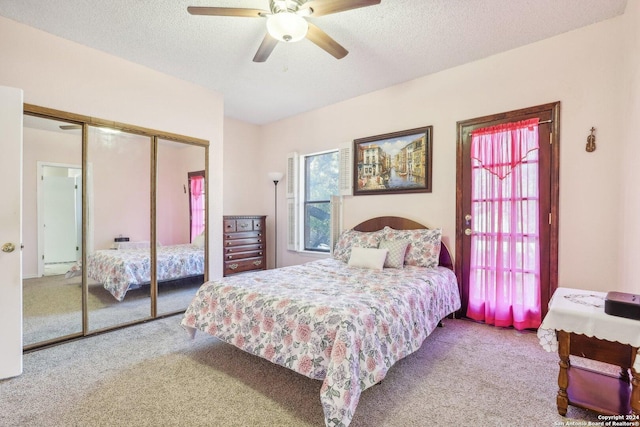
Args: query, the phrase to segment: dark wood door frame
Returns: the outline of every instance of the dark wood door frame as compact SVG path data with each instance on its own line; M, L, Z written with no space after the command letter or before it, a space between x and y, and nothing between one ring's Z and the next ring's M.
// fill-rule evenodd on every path
M540 218L541 224L548 222L548 233L549 261L548 270L545 265L548 285L541 287L541 302L542 318L546 315L549 300L558 285L558 267L559 195L559 165L560 101L533 107L466 120L457 122L456 221L456 245L455 270L459 285L462 299L462 307L458 314L462 317L466 316L468 296L463 290L464 278L469 276L468 266L463 265L463 258L470 250L470 240L464 233L465 226L463 198L465 191L470 191L470 188L464 188L465 182L470 182L469 178L464 175L463 161L464 157L464 143L473 130L489 126L532 118L541 117L541 122L547 122L549 126L551 150L550 166L550 179L548 183L550 194L549 218Z

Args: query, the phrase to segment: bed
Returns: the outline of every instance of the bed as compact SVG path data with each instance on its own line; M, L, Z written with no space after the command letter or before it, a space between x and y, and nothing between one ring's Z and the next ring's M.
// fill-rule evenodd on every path
M441 230L430 230L416 222L399 217L378 217L341 233L331 257L299 265L227 277L203 284L186 311L181 323L192 335L199 331L210 334L247 352L261 357L313 379L323 381L320 397L327 426L348 426L352 419L362 391L380 382L394 363L419 349L426 338L444 318L460 309L460 296L450 254L441 240ZM380 264L381 252L386 256Z
M135 289L150 283L151 274L150 248L144 248L98 250L87 256L87 273L88 277L102 284L105 289L111 293L116 300L123 301L128 290ZM198 245L188 244L179 244L181 245L157 246L157 282L162 282L193 279L204 276L204 248Z

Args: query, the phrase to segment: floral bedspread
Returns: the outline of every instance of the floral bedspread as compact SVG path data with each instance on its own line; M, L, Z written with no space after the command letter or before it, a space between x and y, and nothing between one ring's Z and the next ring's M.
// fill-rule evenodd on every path
M137 288L141 285L150 283L150 277L151 265L149 248L139 249L111 250L98 250L88 256L87 262L88 268L88 277L99 282L119 301L123 300L128 290ZM204 250L197 246L189 244L162 246L157 247L157 280L161 281L203 274L204 270Z
M409 266L402 269L385 269L381 271L349 267L343 262L333 259L324 259L306 264L227 277L203 284L185 313L181 324L193 334L198 330L211 334L246 351L314 379L323 380L321 398L327 426L347 426L351 421L362 391L382 380L395 362L416 351L442 318L460 308L460 300L456 278L452 271L442 267L431 269Z

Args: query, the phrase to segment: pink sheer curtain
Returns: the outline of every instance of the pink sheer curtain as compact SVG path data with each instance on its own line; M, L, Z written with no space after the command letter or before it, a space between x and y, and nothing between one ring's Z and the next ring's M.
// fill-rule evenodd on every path
M190 190L191 224L191 241L193 242L195 238L204 231L204 176L194 176L190 178Z
M518 329L537 328L541 323L540 290L540 277L538 159L538 118L476 130L473 132L471 149L472 165L472 217L471 258L467 315L473 319L497 326L512 326Z

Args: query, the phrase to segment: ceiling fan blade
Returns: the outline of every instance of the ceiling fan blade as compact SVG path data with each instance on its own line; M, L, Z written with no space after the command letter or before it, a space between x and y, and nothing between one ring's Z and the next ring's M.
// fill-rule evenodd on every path
M256 18L265 16L266 14L270 14L270 11L258 9L240 8L210 7L200 7L190 6L186 9L190 14L195 15L223 16L246 17L254 17Z
M340 59L344 57L348 54L348 51L317 26L309 22L308 25L308 31L306 37L315 44L333 56L337 59Z
M278 40L274 38L267 32L253 59L253 62L265 62L277 44Z
M315 17L331 14L364 7L380 4L382 0L310 0L303 5L300 9L312 9L310 16Z

